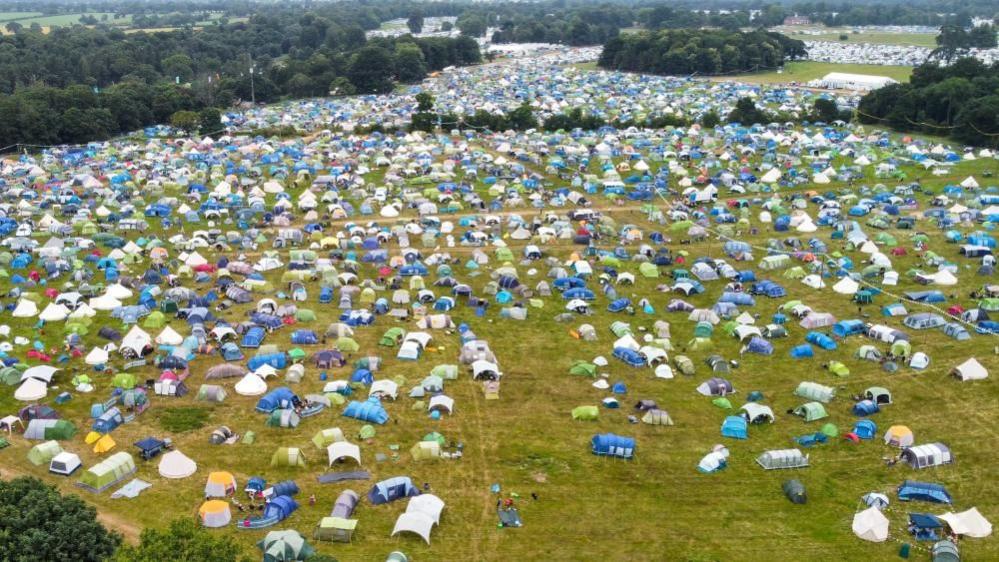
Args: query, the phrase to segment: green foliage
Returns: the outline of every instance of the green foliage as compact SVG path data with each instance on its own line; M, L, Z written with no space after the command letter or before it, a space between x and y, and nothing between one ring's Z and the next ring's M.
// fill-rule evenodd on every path
M170 118L170 125L176 128L180 129L189 134L195 132L198 128L200 121L200 117L197 112L185 110L181 110L172 114Z
M411 33L417 34L422 32L424 24L424 18L422 12L419 10L414 10L409 16L407 20L407 26Z
M437 115L433 113L421 111L413 114L409 128L410 131L414 131L433 132L437 124Z
M735 107L729 114L727 118L729 123L739 123L745 125L762 124L766 124L773 121L773 117L757 107L754 100L749 97L743 97L738 100Z
M968 144L994 146L999 145L999 128L994 115L989 115L988 110L994 107L994 99L999 88L999 64L987 65L971 57L958 59L948 66L927 63L915 69L909 84L894 84L869 93L861 99L858 108L859 119L865 123L886 124L899 130L937 134L948 131L952 138Z
M0 560L14 562L31 562L47 560L71 560L75 562L98 562L111 555L122 540L120 536L107 530L97 522L95 509L74 495L63 496L54 488L34 478L22 477L9 481L0 481Z
M210 417L210 413L206 408L192 407L169 407L162 409L159 413L159 424L166 430L175 433L179 433L204 427Z
M793 60L805 55L804 43L777 33L758 31L746 33L735 31L682 29L619 35L605 44L598 63L602 68L659 74L685 75L694 73L707 74L732 73L779 66L789 59Z
M433 96L427 92L421 92L415 95L415 99L417 103L417 107L418 111L423 112L427 112L432 110L434 106L435 101Z
M457 18L456 25L462 34L471 37L480 37L485 34L488 26L486 19L483 15L477 14L467 14Z
M395 77L399 82L408 83L413 83L421 80L426 76L427 70L425 59L423 53L419 47L410 43L397 43L393 62L395 70Z
M721 124L721 119L717 112L712 109L704 114L701 118L701 125L706 128L711 129L716 127Z
M834 100L825 98L817 98L813 105L813 111L811 116L811 120L820 122L831 123L838 120L847 121L851 119L852 115L850 111L841 111Z
M211 107L203 108L198 114L199 122L199 128L202 133L210 133L218 131L222 129L221 114L218 109Z
M123 545L109 562L160 562L168 560L174 562L201 562L209 560L216 562L249 562L253 559L244 555L243 550L233 539L227 536L216 536L203 529L191 518L173 520L165 529L147 528L141 532L141 543L137 546Z
M347 71L347 75L357 92L363 94L378 94L391 92L393 88L392 76L394 67L394 61L391 53L383 47L377 46L367 46L357 51Z
M445 21L441 24L440 29L440 31L445 32L449 32L453 30L454 26L454 24L450 21Z

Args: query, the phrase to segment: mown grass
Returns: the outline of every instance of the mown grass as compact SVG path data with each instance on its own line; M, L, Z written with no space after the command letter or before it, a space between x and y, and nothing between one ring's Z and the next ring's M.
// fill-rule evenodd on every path
M781 72L773 71L741 74L716 78L718 80L736 80L742 82L761 84L782 84L791 83L804 84L812 80L820 78L831 72L836 72L884 76L895 79L900 82L907 82L912 73L913 67L899 66L835 63L829 63L809 61L787 62Z
M197 429L203 428L206 424L212 413L207 408L183 407L168 407L156 411L159 425L164 429L170 432L176 433L180 433Z
M370 441L361 443L363 467L373 473L373 481L318 486L314 477L326 471L325 455L308 440L321 428L340 426L353 443L362 423L341 416L339 407L307 419L296 429L270 428L253 408L257 399L231 394L223 404L203 405L193 399L207 369L219 360L205 356L193 362L186 398L153 397L151 410L112 433L122 451L149 434L172 437L177 448L199 463L197 475L177 482L159 477L155 460L140 465L138 476L154 485L135 500L110 500L110 494L79 493L103 510L137 526L160 526L171 517L194 517L209 470L232 470L241 485L256 474L273 482L293 477L303 489L300 499L316 494L316 506L306 503L278 528L295 528L307 536L344 488L364 493L375 480L403 474L430 486L448 504L429 546L413 536L388 537L405 501L376 507L363 500L355 515L360 522L353 543L316 546L343 561L381 559L392 550L404 550L412 559L485 560L537 559L682 560L890 559L905 540L904 521L906 511L943 512L938 506L892 504L893 541L880 545L860 541L850 533L850 523L862 493L891 490L907 477L946 484L960 510L974 505L994 521L999 513L999 492L991 444L998 438L992 423L999 393L993 380L962 385L947 376L948 369L973 354L995 373L999 366L990 338L979 336L960 345L937 331L912 333L915 348L931 354L931 368L918 373L905 368L889 376L874 363L856 360L852 353L868 339L850 338L834 352L817 351L813 360L790 360L787 350L802 341L806 330L791 322L791 338L777 342L774 356L738 355L739 343L717 331L714 351L741 363L730 377L739 392L731 399L737 408L751 390L760 390L779 418L776 424L752 428L749 441L735 443L718 435L725 412L693 390L711 375L704 363L707 352L685 352L696 362L696 376L658 381L648 369L631 369L611 357L613 337L608 328L614 320L629 321L636 332L661 318L671 322L675 353L682 353L695 327L685 316L662 312L674 294L657 292L656 286L668 280L639 278L634 287L618 286L620 296L650 299L657 314L631 316L607 313L605 298L595 302L596 314L566 324L553 321L565 303L556 295L522 322L500 320L495 303L483 319L461 304L450 314L490 342L504 372L500 401L485 401L481 388L464 372L444 389L456 402L455 414L434 422L405 395L436 364L457 362L458 336L435 331L433 345L417 363L395 360L395 350L377 346L378 337L394 323L384 318L356 333L362 355L377 354L386 360L377 377L406 377L397 401L386 405L392 419ZM956 464L917 472L903 465L887 468L880 458L893 452L878 441L855 444L836 440L811 450L812 467L791 472L766 472L753 461L763 450L790 447L792 437L813 432L828 420L847 431L854 422L848 397L874 385L889 387L896 402L873 417L882 431L892 424L910 425L920 442L944 441L955 451ZM573 360L607 356L611 365L599 370L628 385L619 410L601 409L597 422L573 422L569 413L575 406L598 403L609 394L591 387L592 380L567 375ZM845 319L857 316L857 307L846 298L786 280L779 271L760 275L785 285L788 299L759 299L753 310L764 324L782 302L794 298ZM791 394L802 379L835 386L839 397L827 406L831 419L809 424L782 413L804 401ZM465 447L462 460L415 462L407 455L410 446L432 430ZM0 474L34 474L69 491L79 490L25 461L29 443L15 435L12 446L0 452ZM634 436L639 447L633 461L595 457L588 451L591 435L606 432ZM956 257L957 247L943 243L941 233L921 223L931 237L930 248L961 263L960 286L945 289L967 305L967 293L987 280L975 276L972 262ZM974 173L985 186L984 171L996 171L996 161L962 162L943 178L908 169L931 192ZM524 528L502 529L496 527L494 484L519 495ZM96 375L97 391L91 396L78 394L59 410L83 429L89 427L89 405L110 393L108 376ZM653 398L674 417L675 427L628 423L634 401ZM733 452L729 470L706 476L694 470L699 459L721 441ZM258 436L254 445L213 446L207 441L212 428L225 424L240 434L252 429ZM301 446L310 463L303 469L270 467L270 454L279 446ZM161 429L164 417L188 420L190 408L211 412L210 422L201 429L181 432ZM648 223L642 213L596 199L619 224L640 224L645 231L669 229ZM316 304L317 285L308 285L310 299L299 306L315 309L320 319L307 327L320 331L340 314L338 308ZM962 541L965 559L987 560L999 557L995 539ZM781 482L793 476L806 484L810 503L793 506L781 495ZM4 317L16 333L41 337L50 347L62 340L57 327L49 326L42 337L26 322ZM892 260L900 273L921 265L909 242L912 231L891 231L911 253ZM723 258L721 239L679 246L675 234L672 249ZM292 388L302 395L323 389L318 370L310 366L305 379ZM480 292L495 261L476 276L457 264L456 275ZM901 328L900 320L881 318L877 308L893 300L883 295L861 312L872 320ZM698 306L710 307L721 294L723 283L706 283L707 293L687 299ZM82 441L82 433L63 446L80 454L86 467L100 460ZM795 234L771 232L755 220L755 207L750 216L761 232L741 237L756 244ZM584 321L597 327L599 341L582 343L568 333ZM851 376L838 379L820 368L821 363L833 357L849 365ZM230 528L214 531L235 536L249 551L263 533ZM545 265L518 266L523 281L532 287L546 275ZM557 241L543 250L562 261L581 248ZM11 389L0 389L0 415L17 410ZM266 341L290 348L288 328L269 335ZM243 320L249 307L240 306L220 314L231 322ZM904 275L895 292L923 288ZM830 250L842 251L859 263L863 256L832 241ZM69 389L68 372L56 376L59 391ZM329 370L330 379L347 378L350 368ZM136 373L139 380L157 376L153 368ZM846 186L835 184L800 189L835 190ZM173 328L186 334L186 323L172 319ZM374 275L372 266L361 265L362 278ZM454 248L463 263L471 250ZM508 240L518 257L523 244ZM388 460L375 462L375 453L384 453ZM738 269L756 269L755 264L741 263ZM621 271L638 269L626 261ZM829 230L816 235L829 242ZM231 391L234 379L221 382ZM91 333L87 344L100 343Z

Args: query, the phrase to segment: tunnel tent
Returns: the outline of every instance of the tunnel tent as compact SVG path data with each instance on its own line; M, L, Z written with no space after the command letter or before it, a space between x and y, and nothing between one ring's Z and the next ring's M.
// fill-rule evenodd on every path
M278 447L272 455L270 463L271 467L306 467L306 458L300 449L296 447Z
M596 455L601 456L609 456L627 459L632 459L635 451L635 439L610 433L594 435L591 440L591 452Z
M339 427L321 429L311 439L318 449L324 449L333 443L346 441L345 437L342 431Z
M809 457L801 452L799 449L768 450L757 457L756 462L762 467L767 470L782 469L803 468L809 466Z
M802 417L807 422L819 420L828 417L828 415L823 405L818 402L808 402L797 407L792 410L792 414Z
M929 444L913 446L904 448L901 453L901 459L913 468L920 469L953 463L953 457L949 447L941 443L932 443Z
M807 495L804 485L797 479L786 480L782 485L782 489L785 496L788 500L795 504L803 504L807 503Z
M54 440L50 440L34 445L27 454L27 458L33 465L38 466L49 464L53 458L62 452L63 450L59 443Z
M833 399L835 395L835 389L815 382L806 381L800 383L795 391L795 395L806 399L820 402L827 403Z
M356 444L352 444L345 441L338 441L330 444L326 447L329 466L331 466L345 458L352 458L359 465L361 464L360 455L360 449Z

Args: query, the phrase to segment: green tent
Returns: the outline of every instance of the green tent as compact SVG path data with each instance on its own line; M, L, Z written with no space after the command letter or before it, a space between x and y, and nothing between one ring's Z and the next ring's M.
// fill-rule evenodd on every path
M436 366L430 371L430 375L439 377L443 380L456 380L458 377L459 370L457 365L451 364L441 364Z
M20 384L21 373L12 367L6 367L0 370L0 382L9 386Z
M435 431L427 434L423 437L421 441L430 442L430 441L437 442L441 447L445 446L447 442L445 437L441 434Z
M827 423L822 427L821 432L828 437L838 437L839 433L838 427L832 423Z
M405 330L397 326L389 329L383 334L378 343L379 346L394 347L405 337Z
M583 361L576 361L570 369L568 374L575 375L580 375L584 376L595 377L597 373L597 369L596 365Z
M112 379L112 386L128 390L133 389L136 385L136 378L134 375L127 373L117 373Z
M643 277L648 278L659 278L659 271L658 267L654 264L650 262L644 262L639 265L639 272Z
M806 381L799 384L794 394L799 397L815 401L826 403L833 399L835 392L834 388L811 382Z
M360 439L365 440L373 438L377 434L373 426L369 424L365 424L367 425L362 426L360 430L358 435Z
M78 484L82 487L95 492L100 492L123 480L136 471L136 466L131 455L126 452L118 452L84 472Z
M43 442L36 445L30 449L27 455L28 460L35 466L40 466L44 464L48 464L54 457L63 451L61 447L57 441L52 440Z
M696 337L689 341L687 345L688 349L692 351L709 351L714 347L713 343L711 339L707 337Z
M496 259L500 261L510 261L514 260L514 256L512 252L509 248L502 247L496 249L495 254Z
M596 420L599 414L599 410L597 406L580 406L573 409L571 413L573 420L587 421Z
M356 519L348 519L337 517L323 517L314 530L313 538L317 540L321 540L345 542L349 542L358 522Z
M288 352L288 356L291 361L295 362L304 360L308 356L303 349L297 347L289 350Z
M631 327L628 323L621 321L616 321L611 324L610 329L613 334L617 337L620 338L632 333Z
M818 402L809 402L794 408L793 413L804 418L806 422L809 422L829 417L823 405Z
M149 314L145 319L143 323L143 328L162 328L166 324L167 320L163 312L157 310Z
M320 450L325 450L327 446L333 443L346 441L343 432L338 428L327 428L319 431L312 437L312 441Z
M716 406L722 408L722 409L731 410L733 407L729 399L725 397L718 397L714 399L713 398L712 403Z
M297 531L291 530L270 531L256 546L263 552L263 562L303 561L314 555L315 551Z
M279 447L273 454L271 460L271 466L303 467L306 466L306 460L304 455L299 448L293 447Z
M254 444L255 440L255 432L251 431L246 431L241 440L242 444L250 445Z
M338 338L335 345L336 349L344 353L353 353L357 352L360 348L359 344L352 338L345 336Z
M310 309L298 309L295 314L296 321L301 322L312 322L316 321L317 317L314 311Z
M834 374L838 376L848 376L850 372L846 365L838 361L830 361L826 366L827 370Z

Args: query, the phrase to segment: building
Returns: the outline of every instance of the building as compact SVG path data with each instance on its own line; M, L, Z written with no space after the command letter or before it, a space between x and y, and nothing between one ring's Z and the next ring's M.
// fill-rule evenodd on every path
M805 16L794 15L792 16L787 16L784 20L784 25L787 26L806 25L810 25L811 21L809 17Z
M878 89L888 85L897 83L898 82L890 77L834 72L830 72L821 79L813 80L807 84L812 87L847 90L868 91Z

